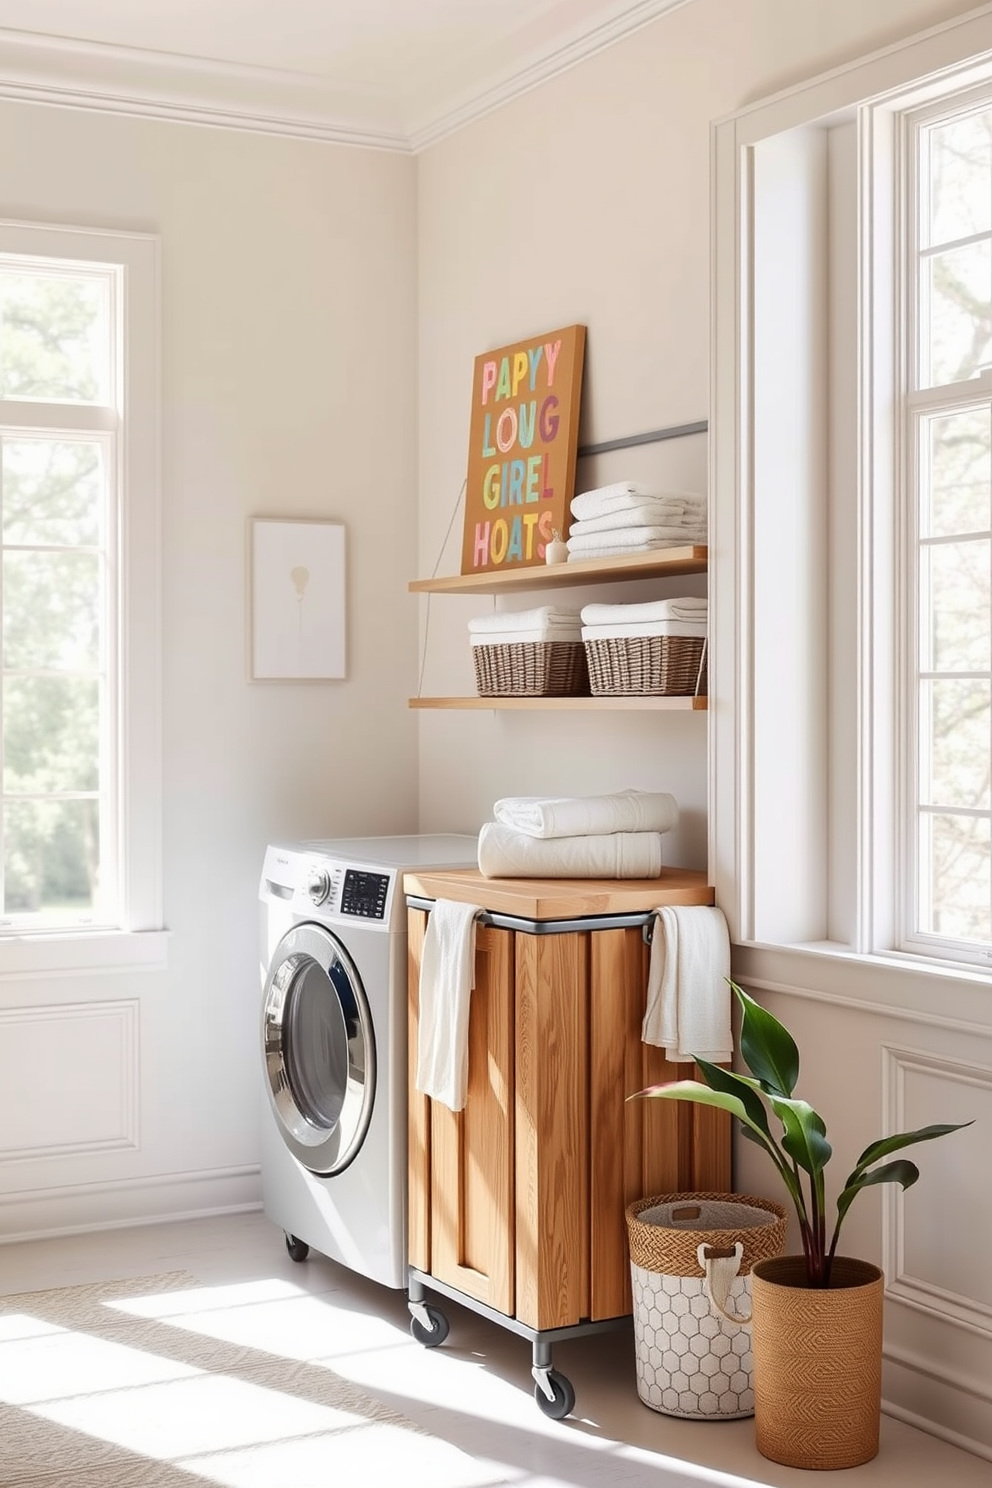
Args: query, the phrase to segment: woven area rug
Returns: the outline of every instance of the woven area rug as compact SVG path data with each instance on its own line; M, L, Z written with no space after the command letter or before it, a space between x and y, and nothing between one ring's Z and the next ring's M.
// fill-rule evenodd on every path
M217 1304L205 1310L213 1289L200 1289L195 1277L177 1273L0 1297L0 1485L63 1488L194 1488L198 1482L240 1488L371 1488L397 1483L407 1488L485 1488L501 1479L456 1447L437 1438L333 1372L318 1360L287 1357L238 1339L238 1300L231 1306L233 1341L217 1336ZM327 1306L327 1325L333 1326L334 1310Z

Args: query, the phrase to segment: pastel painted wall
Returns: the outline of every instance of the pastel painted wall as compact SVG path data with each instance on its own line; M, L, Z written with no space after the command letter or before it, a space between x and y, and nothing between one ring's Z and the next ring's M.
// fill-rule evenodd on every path
M105 1099L133 1100L133 1144L112 1152L87 1150L88 1113L65 1099L82 1077L40 1058L36 1094L52 1110L39 1149L28 1111L6 1109L0 1088L0 1232L6 1236L163 1212L194 1211L258 1199L258 879L269 839L415 830L417 729L405 705L417 653L405 583L416 562L415 404L412 394L384 397L386 387L409 388L415 353L415 162L399 155L52 108L0 105L0 214L8 218L132 229L160 234L162 285L162 514L165 923L171 934L166 971L15 982L0 979L0 1006L6 1019L35 1019L50 1007L127 1006L132 1041L109 1067L92 1068L85 1079ZM249 515L325 518L344 523L347 542L347 678L342 681L249 683L246 666L246 536ZM53 1156L63 1126L78 1150ZM380 427L384 402L392 408L388 440Z

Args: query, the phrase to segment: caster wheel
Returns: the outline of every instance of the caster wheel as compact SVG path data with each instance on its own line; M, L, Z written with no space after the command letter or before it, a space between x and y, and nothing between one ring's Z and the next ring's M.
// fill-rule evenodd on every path
M571 1382L557 1371L551 1370L547 1376L549 1384L554 1392L553 1399L549 1399L540 1385L535 1385L535 1400L542 1413L551 1419L560 1420L572 1413L575 1402L575 1392Z
M306 1260L309 1254L309 1245L295 1236L287 1233L285 1237L286 1248L291 1259L296 1262L302 1262Z
M450 1326L448 1320L444 1314L434 1307L428 1304L426 1310L430 1320L430 1329L426 1328L417 1316L411 1316L410 1331L414 1339L427 1348L434 1348L443 1343L448 1335Z

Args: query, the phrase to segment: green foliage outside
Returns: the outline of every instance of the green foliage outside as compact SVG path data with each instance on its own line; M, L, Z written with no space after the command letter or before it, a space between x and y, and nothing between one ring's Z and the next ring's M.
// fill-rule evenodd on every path
M2 547L2 819L4 874L3 912L8 915L60 912L76 916L92 907L99 882L100 723L106 714L106 643L105 474L103 445L91 438L16 432L0 432L0 532ZM0 395L9 400L93 402L105 396L107 333L103 285L93 279L0 271ZM7 414L7 427L16 424L16 405ZM53 404L52 423L57 428L60 414Z

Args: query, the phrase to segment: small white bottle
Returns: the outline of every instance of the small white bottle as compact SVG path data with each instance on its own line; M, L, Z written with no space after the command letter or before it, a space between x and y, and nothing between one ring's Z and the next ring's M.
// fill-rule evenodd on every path
M545 563L550 565L568 562L569 552L567 542L563 540L559 529L553 529L552 538L545 546Z

